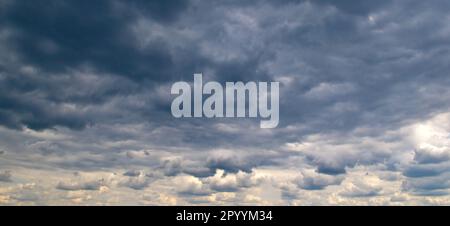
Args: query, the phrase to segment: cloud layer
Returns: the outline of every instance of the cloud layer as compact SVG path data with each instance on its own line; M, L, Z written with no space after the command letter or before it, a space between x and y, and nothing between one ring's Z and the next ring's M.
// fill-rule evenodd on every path
M31 2L0 0L0 205L32 204L149 205L200 204L223 205L229 204L282 205L373 205L450 204L450 92L449 88L450 3L444 0L420 1L363 1L295 0L244 2L240 1L164 1L116 0ZM260 129L258 121L250 119L174 119L170 113L170 86L178 80L192 81L194 73L202 72L206 81L280 81L280 126L271 130Z

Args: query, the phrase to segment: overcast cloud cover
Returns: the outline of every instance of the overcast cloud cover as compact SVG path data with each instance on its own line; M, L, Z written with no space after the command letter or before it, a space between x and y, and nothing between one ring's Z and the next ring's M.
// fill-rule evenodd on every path
M62 0L32 1L0 0L0 205L253 205L450 205L450 2L446 0L400 0L360 1L342 0L220 1ZM194 73L201 72L208 81L280 81L280 125L275 129L259 129L259 119L174 119L170 112L170 86L177 81L192 81Z

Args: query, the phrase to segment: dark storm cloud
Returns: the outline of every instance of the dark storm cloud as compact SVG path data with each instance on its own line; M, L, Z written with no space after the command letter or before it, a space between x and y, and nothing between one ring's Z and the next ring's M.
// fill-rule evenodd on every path
M64 103L81 105L100 104L113 96L130 94L130 82L105 75L108 84L98 83L102 78L95 79L99 86L85 81L78 74L67 79L67 75L81 67L93 67L93 73L111 73L135 80L168 80L173 73L168 73L172 67L171 57L167 54L163 44L147 48L145 52L141 51L135 46L128 27L141 13L162 23L169 23L177 19L178 14L187 6L188 1L154 1L150 2L138 1L112 1L98 0L94 1L40 1L36 2L14 1L4 3L1 13L3 31L11 33L3 43L9 49L3 55L17 56L22 62L2 66L0 106L1 124L10 128L20 129L24 126L37 130L51 128L60 125L75 129L82 129L87 125L97 122L94 115L79 111L68 112L62 108ZM26 76L22 70L25 66L35 74ZM89 92L85 86L93 88ZM133 92L140 90L135 86Z
M411 120L418 120L426 118L448 107L448 99L446 95L439 95L438 92L445 92L449 79L445 75L449 65L440 60L448 59L448 55L434 54L446 48L446 44L438 45L434 38L417 33L412 29L404 29L400 28L392 34L388 30L383 34L378 35L374 33L368 22L365 26L363 21L369 21L366 16L356 19L346 15L337 15L338 20L331 21L336 17L332 17L323 24L311 24L309 30L300 25L299 29L304 33L297 31L291 36L290 43L298 48L299 55L294 57L314 68L313 74L305 83L296 85L285 99L286 105L282 104L281 109L290 109L281 112L282 124L288 125L294 122L308 128L301 133L322 133L326 131L349 131L361 125L388 128L396 128ZM334 92L330 97L323 99L305 99L300 97L321 86L324 82L328 84L341 84L347 82L356 88L351 93L342 95ZM345 165L336 166L318 163L319 172L336 174L345 172ZM384 23L390 22L395 23L403 19L408 20L406 15L398 14L384 22L382 18L375 22ZM424 48L419 42L429 42L438 46ZM429 23L440 24L439 19L423 18ZM433 29L425 34L435 34L440 29ZM426 93L418 91L420 87L428 87ZM300 73L308 73L305 69L299 68ZM283 134L283 138L288 138L289 134ZM291 103L296 103L297 107L293 107ZM309 35L313 37L303 40ZM424 57L416 58L424 53ZM420 35L422 40L416 40ZM338 105L341 100L344 104ZM304 55L299 54L303 51Z
M413 101L421 97L410 98L400 95L415 87L417 82L424 80L433 85L432 81L439 79L441 84L450 82L439 74L447 69L441 62L433 62L437 56L406 66L404 61L395 62L411 56L414 52L431 51L445 44L444 39L438 40L425 37L419 42L414 42L418 33L412 30L401 29L390 34L395 39L387 40L374 34L366 18L369 13L397 5L384 1L357 1L359 2L341 1L337 2L325 1L285 1L273 5L284 8L286 4L312 4L315 10L325 10L330 6L336 7L340 12L323 19L320 23L309 23L287 30L277 30L273 33L281 32L272 43L285 42L278 51L270 42L266 49L245 51L246 59L218 62L197 52L194 48L186 47L179 49L176 55L170 54L168 40L155 41L146 45L145 49L141 49L136 46L136 37L130 34L130 25L142 16L168 27L174 26L181 14L189 8L189 1L155 2L134 1L130 2L114 1L53 1L44 3L10 2L2 13L4 25L14 33L9 40L21 59L43 71L60 72L85 65L89 65L97 70L115 74L136 80L151 80L155 86L158 81L171 81L181 78L191 78L191 74L211 68L215 71L216 77L219 81L256 80L264 80L271 76L276 79L279 74L270 74L260 68L266 62L276 63L285 54L292 52L294 61L306 63L306 66L314 68L315 72L309 76L307 84L298 84L297 89L292 91L290 96L283 96L281 110L282 117L281 125L285 126L294 122L305 124L318 123L309 129L317 131L332 129L339 130L351 129L363 123L371 123L375 120L382 123L400 122L399 118L422 117L435 106L420 105L421 109L408 109L418 105ZM301 96L323 83L346 82L358 89L353 93L328 100L308 100ZM42 125L37 125L42 113L28 120L21 119L2 111L3 124L13 128L24 122L34 128L48 128L60 124L75 128L82 128L89 123L89 119L74 119L71 125L55 117L55 123L42 121ZM354 103L360 108L359 112L348 114L343 113L337 117L328 109L341 100ZM209 32L197 44L208 41L219 44L218 40L223 38L224 28L219 25L212 28L202 27ZM227 7L249 9L250 5L236 2L216 3ZM105 96L118 95L116 91L95 96L88 96L92 101ZM400 107L385 101L394 97L405 103ZM23 89L29 91L35 84L22 82ZM161 104L158 108L151 110L167 110L168 104ZM395 15L391 20L395 21L410 15ZM403 48L414 50L410 53L395 52ZM379 112L395 110L396 114L375 114ZM213 15L198 15L206 20L211 20ZM387 25L388 21L381 19L378 26ZM271 25L266 26L264 21L258 25L269 30ZM447 57L445 53L431 53L440 54L442 61ZM420 7L420 4L411 4L410 8ZM286 47L292 48L285 53L281 52ZM182 20L179 24L189 27ZM380 78L380 74L387 74L385 78ZM426 71L433 74L425 77ZM289 103L298 103L294 106L288 106ZM267 37L259 37L265 42ZM69 99L62 99L57 102L67 101ZM199 5L197 11L203 9ZM395 72L395 76L387 76ZM386 47L379 48L383 43ZM366 21L362 26L360 21Z
M0 114L3 116L0 121L2 125L12 128L19 129L23 125L27 125L29 128L37 130L53 127L57 125L64 125L73 129L82 129L90 120L75 112L71 113L62 111L58 109L50 109L51 105L44 101L34 100L31 98L24 95L17 96L17 94L11 93L5 93L1 92L0 101L0 105L1 109Z
M15 1L8 7L3 24L16 32L11 41L22 57L27 62L49 71L61 71L84 64L91 64L98 69L119 74L137 79L145 78L164 79L172 64L170 56L166 52L163 45L159 46L155 45L151 51L141 52L134 46L133 39L129 35L128 24L136 18L139 12L161 21L168 22L175 19L177 15L186 5L185 1L175 1L168 3L164 1L147 2L139 1L124 2L120 1L108 1L104 0L88 1L43 1L37 2Z
M5 53L17 56L20 61L15 65L8 65L2 70L5 76L2 82L2 112L2 124L10 128L20 129L24 126L37 130L51 128L60 125L75 129L81 129L90 124L98 123L97 117L85 112L59 113L57 108L63 103L77 104L84 106L91 104L101 104L113 97L140 92L144 89L151 89L170 81L178 80L182 78L190 79L193 73L202 71L206 68L215 68L218 80L222 81L263 78L268 76L262 72L255 72L262 57L258 55L251 56L245 61L214 62L198 53L196 48L191 47L180 49L175 55L171 55L166 40L158 40L147 43L143 49L137 45L138 41L130 27L140 18L145 18L163 26L170 26L178 20L180 15L189 5L189 1L99 1L54 1L33 3L11 1L2 12L4 29L11 33L5 41L11 52ZM74 79L59 79L65 75L86 67L96 74L112 74L132 80L130 82L107 76L113 82L96 87L96 92L76 92L88 84L76 82L77 74ZM155 98L151 106L141 107L134 112L146 119L148 115L163 114L164 120L168 119L168 103ZM40 74L36 76L19 77L23 64L32 67ZM133 80L137 82L142 86L129 87ZM30 96L38 96L39 100L31 99Z

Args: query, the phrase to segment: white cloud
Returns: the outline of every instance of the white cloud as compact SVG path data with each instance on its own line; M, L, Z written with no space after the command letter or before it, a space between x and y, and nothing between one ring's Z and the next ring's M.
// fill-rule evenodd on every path
M350 197L368 197L377 196L382 194L383 186L383 182L378 178L379 177L366 175L358 178L354 178L352 182L347 183L344 185L344 189L339 194L343 196Z
M210 194L210 192L206 186L205 186L201 180L193 176L183 175L177 177L173 179L174 183L174 187L177 191L178 193L188 195L206 195Z

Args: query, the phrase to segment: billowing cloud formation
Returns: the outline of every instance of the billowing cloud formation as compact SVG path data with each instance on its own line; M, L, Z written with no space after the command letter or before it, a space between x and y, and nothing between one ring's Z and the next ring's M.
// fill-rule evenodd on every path
M307 190L318 190L326 188L327 186L334 185L339 185L343 179L339 177L334 177L329 175L319 174L312 172L303 172L299 178L298 179L298 187Z
M138 0L52 1L38 2L0 0L0 205L31 204L45 205L60 204L141 204L145 205L212 204L337 205L341 204L370 205L450 204L450 148L449 144L450 96L449 60L450 32L449 2L444 0L420 1L368 1L294 0L246 2L238 1L144 1ZM257 121L249 119L175 120L170 113L170 87L176 80L192 81L192 74L203 72L205 80L226 81L280 81L280 126L271 130L260 129Z

